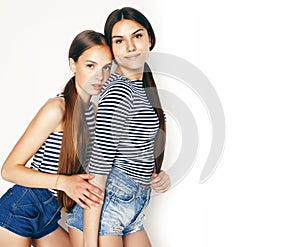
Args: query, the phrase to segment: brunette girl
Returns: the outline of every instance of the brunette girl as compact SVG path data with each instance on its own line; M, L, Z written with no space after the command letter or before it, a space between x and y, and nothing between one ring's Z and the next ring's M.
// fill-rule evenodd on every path
M104 247L151 247L150 242L143 225L144 211L149 203L151 191L151 179L153 172L159 176L166 175L161 169L163 160L165 144L165 119L152 73L146 61L149 53L155 45L155 36L151 24L143 14L135 9L126 7L112 12L107 19L105 26L105 36L114 56L117 65L116 72L111 75L101 92L97 112L95 136L89 168L89 172L96 177L89 182L105 190L106 195L101 214L101 207L93 207L89 210L84 210L84 218L82 218L82 209L77 206L69 216L67 222L70 229L70 236L74 239L73 243L82 246L82 235L79 231L83 231L83 240L84 246L93 247L99 246ZM168 184L163 191L169 188Z
M94 130L94 108L90 101L91 96L98 94L104 82L109 78L112 58L111 52L103 35L94 31L88 30L82 32L75 37L69 49L69 60L70 68L74 75L66 85L62 93L55 97L50 99L45 103L31 122L7 158L2 168L2 177L6 180L17 184L7 191L0 200L0 241L2 247L10 247L14 246L23 247L36 246L51 247L55 246L69 247L71 243L67 232L58 224L61 214L61 209L64 205L66 210L71 210L75 202L83 208L101 205L101 196L102 191L86 181L94 176L83 174L83 165L88 159L89 140ZM34 158L29 168L25 165L34 154Z

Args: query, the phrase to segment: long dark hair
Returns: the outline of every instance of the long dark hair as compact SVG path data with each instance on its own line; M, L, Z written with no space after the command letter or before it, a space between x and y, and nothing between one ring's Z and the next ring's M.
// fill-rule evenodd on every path
M159 119L159 129L158 134L155 141L154 149L155 165L155 169L156 173L160 172L164 156L166 137L166 126L164 114L160 101L156 85L149 65L146 62L144 66L143 81L143 87L146 89L146 93L149 100ZM148 20L142 13L135 9L130 7L125 7L123 8L114 10L108 17L105 24L104 31L105 36L110 47L112 48L112 30L114 25L118 22L123 19L133 20L141 25L147 30L151 44L150 49L151 51L155 45L156 40L153 28Z
M63 90L63 94L65 101L65 111L63 127L63 135L60 154L58 172L59 174L70 175L84 172L82 165L85 161L90 138L89 131L84 113L86 104L82 100L76 89L75 82L75 75L68 82ZM96 45L107 45L104 35L92 30L86 30L77 35L72 42L70 47L68 57L71 58L76 62L84 51ZM62 191L58 191L58 199L59 205L65 207L69 212L76 203Z

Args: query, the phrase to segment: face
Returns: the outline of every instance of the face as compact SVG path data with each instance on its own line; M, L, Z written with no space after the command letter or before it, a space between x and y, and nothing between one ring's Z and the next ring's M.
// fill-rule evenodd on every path
M105 82L106 82L110 75L111 66L112 60L112 56L109 47L106 45L97 45L84 51L81 55L76 62L70 58L70 67L71 71L75 74L75 82L77 91L80 95L84 101L88 101L92 95L96 95L99 94L102 87Z
M112 50L115 58L118 64L118 69L124 74L131 79L135 79L130 77L136 73L142 73L144 68L144 64L148 57L149 49L151 45L148 33L144 27L138 23L132 20L123 19L114 25L112 31Z

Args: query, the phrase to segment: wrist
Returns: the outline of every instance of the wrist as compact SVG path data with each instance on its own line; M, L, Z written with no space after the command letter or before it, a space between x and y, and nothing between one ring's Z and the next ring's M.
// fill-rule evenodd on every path
M58 190L63 191L63 180L65 179L65 175L59 174L58 173L56 180L55 185L54 189L55 187L55 190Z

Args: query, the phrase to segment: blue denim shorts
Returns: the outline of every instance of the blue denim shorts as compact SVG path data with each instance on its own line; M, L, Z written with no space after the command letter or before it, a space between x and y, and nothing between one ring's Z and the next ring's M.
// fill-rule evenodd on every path
M23 237L35 239L41 238L54 231L59 227L58 222L61 217L60 208L56 197L47 189L41 189L31 188L15 185L6 192L0 199L0 226Z
M144 229L143 223L144 217L144 210L148 205L150 200L151 188L140 185L121 171L114 167L111 172L107 180L106 189L106 194L104 200L99 226L99 236L110 235L115 235L124 236ZM70 227L78 230L83 231L83 210L80 206L76 205L70 213L68 214L66 224Z

